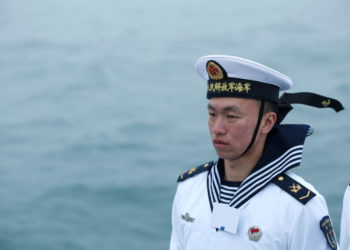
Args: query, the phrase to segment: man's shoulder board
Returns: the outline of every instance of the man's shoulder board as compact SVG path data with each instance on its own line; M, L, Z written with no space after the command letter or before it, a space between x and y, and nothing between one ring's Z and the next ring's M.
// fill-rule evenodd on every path
M199 166L195 168L193 168L183 173L178 177L177 182L181 182L187 179L205 171L209 170L214 164L214 162L212 161L207 163L206 163Z
M285 174L281 174L272 181L275 184L292 196L300 202L305 205L311 199L317 195L309 189L304 186L289 176Z

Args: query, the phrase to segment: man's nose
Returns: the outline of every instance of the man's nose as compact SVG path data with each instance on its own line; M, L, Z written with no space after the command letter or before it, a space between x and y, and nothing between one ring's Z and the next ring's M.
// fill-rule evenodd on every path
M223 120L220 118L218 118L215 122L212 129L212 132L217 135L223 134L227 131L226 130Z

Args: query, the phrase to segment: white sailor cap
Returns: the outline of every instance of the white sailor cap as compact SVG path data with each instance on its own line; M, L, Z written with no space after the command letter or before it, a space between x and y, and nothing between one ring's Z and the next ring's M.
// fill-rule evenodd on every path
M279 96L279 91L283 91L292 87L293 83L291 79L281 73L261 64L239 57L223 55L210 55L199 58L196 63L195 67L200 76L208 82L207 98L209 99L215 97L238 97L263 100L269 101L277 103Z

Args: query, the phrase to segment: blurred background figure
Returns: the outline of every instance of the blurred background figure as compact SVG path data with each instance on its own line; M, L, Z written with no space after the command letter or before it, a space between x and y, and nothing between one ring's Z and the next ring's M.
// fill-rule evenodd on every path
M340 242L340 249L343 250L350 250L350 183L346 190L344 195L343 202L342 212L341 221Z
M223 0L165 1L63 0L1 0L0 5L0 192L0 249L53 250L167 249L170 237L170 212L178 174L188 169L215 158L215 153L208 141L205 90L192 65L198 57L208 54L231 54L262 62L272 68L277 68L293 79L295 93L306 89L339 99L346 108L340 115L331 110L313 113L312 108L295 105L295 115L286 118L285 123L297 123L304 122L313 126L316 132L308 139L303 156L303 167L296 171L325 196L337 235L339 234L343 188L348 181L349 165L348 151L350 139L349 123L350 59L349 1L341 0L336 2L315 0L293 3L269 0L258 3Z

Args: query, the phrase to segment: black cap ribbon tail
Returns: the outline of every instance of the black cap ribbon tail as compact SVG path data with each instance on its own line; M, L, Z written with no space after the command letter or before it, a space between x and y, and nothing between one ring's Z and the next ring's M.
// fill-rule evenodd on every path
M332 98L320 95L314 93L304 92L298 93L285 93L279 98L278 107L279 109L277 123L279 125L286 116L293 108L291 104L302 104L319 108L331 108L338 112L344 109L343 105L337 100Z

